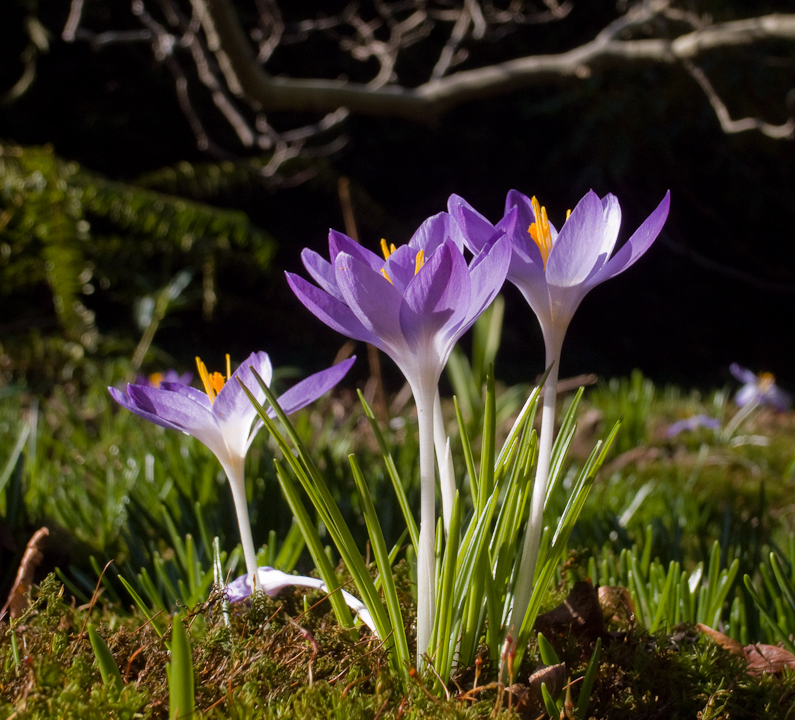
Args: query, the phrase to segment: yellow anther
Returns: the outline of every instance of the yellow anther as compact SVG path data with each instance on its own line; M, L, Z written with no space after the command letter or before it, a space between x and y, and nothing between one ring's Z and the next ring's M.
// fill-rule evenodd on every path
M572 212L571 209L568 209L566 215L566 220L568 220Z
M386 279L391 283L389 284L393 284L389 276L384 268L383 269L382 267L381 272Z
M231 377L231 359L229 353L226 356L226 378L222 373L216 372L209 374L205 364L196 356L198 372L206 393L212 404L227 380Z
M388 246L386 240L382 238L380 245L384 259L388 260L389 256L396 251L396 247L393 243Z
M163 378L163 373L157 372L149 375L148 379L151 387L155 388L159 388L162 382Z
M415 276L423 266L425 261L424 254L424 250L419 250L416 256L415 261Z
M541 252L544 268L545 270L549 255L553 246L550 227L546 211L546 209L539 204L535 196L531 200L536 221L529 226L528 231Z
M772 373L768 372L764 372L758 375L758 386L760 390L765 391L769 389L774 385L775 381L775 377Z

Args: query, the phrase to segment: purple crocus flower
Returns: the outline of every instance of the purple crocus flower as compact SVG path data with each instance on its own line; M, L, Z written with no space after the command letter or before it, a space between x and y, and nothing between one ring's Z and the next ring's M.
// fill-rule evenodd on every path
M328 588L323 580L306 576L291 575L268 566L260 566L257 572L259 587L271 597L278 595L284 588L292 586L300 586L316 588L328 594ZM252 592L252 586L248 575L244 575L229 583L225 589L229 601L233 603L241 601L249 597ZM344 590L339 590L346 603L370 629L377 637L377 631L371 613L361 601L351 594Z
M142 385L150 387L159 388L162 383L177 383L185 385L189 385L193 379L193 374L189 372L181 374L176 370L172 369L168 369L163 372L156 372L147 376L143 375L139 375L135 384Z
M302 261L319 288L293 273L287 273L288 283L304 305L328 325L348 337L373 344L391 357L399 366L414 391L434 390L455 343L492 301L504 282L510 256L510 246L501 229L494 231L468 266L463 255L463 240L459 229L448 213L440 213L425 221L406 245L396 248L382 241L383 257L371 252L344 234L333 230L329 234L330 263L309 248L302 251Z
M600 199L595 192L589 191L571 212L559 232L547 217L546 211L535 198L531 199L516 190L511 190L506 197L506 216L516 211L517 218L510 236L513 250L508 279L518 287L538 317L547 345L560 346L572 316L585 295L594 287L626 270L646 252L660 232L668 214L671 194L666 194L659 205L611 259L619 231L621 212L617 198L610 194ZM463 230L467 245L474 251L478 251L494 232L494 226L464 200L455 195L450 198L449 209Z
M478 253L468 265L463 255L464 245L460 229L449 213L440 213L424 221L407 245L396 248L381 240L382 258L343 234L331 229L329 236L330 262L306 248L301 258L318 287L289 272L286 279L302 303L321 320L345 336L372 344L388 354L398 365L412 388L418 414L420 449L421 502L418 559L418 601L417 642L418 660L421 664L430 638L435 602L434 562L435 503L433 407L439 379L455 343L492 301L504 283L510 260L511 248L505 233L512 220L513 214L482 243Z
M744 383L743 387L736 394L734 400L737 405L741 407L749 405L765 405L773 407L781 412L789 410L792 404L792 396L777 386L774 375L766 372L758 375L734 362L730 367L730 371L735 378Z
M568 216L559 232L549 220L546 211L536 200L511 189L507 196L503 223L515 213L516 219L509 231L513 254L507 278L519 288L538 318L545 342L547 376L542 413L542 424L530 515L509 625L509 633L519 634L529 602L540 541L553 438L558 375L562 345L569 324L580 302L592 288L626 270L649 248L660 232L668 214L670 197L668 192L659 205L615 255L611 256L617 240L621 217L618 200L611 193L601 199L592 191L587 193ZM467 245L473 252L479 251L495 232L495 227L462 198L452 195L447 207L460 226Z
M254 376L254 370L268 386L271 382L273 373L270 357L264 352L253 353L232 374L228 354L226 374L208 372L203 362L196 358L205 393L181 383L163 381L159 388L143 385L128 385L126 393L110 386L109 392L118 403L132 412L162 427L179 430L196 438L210 449L219 460L229 480L235 504L248 572L254 578L257 566L245 495L244 466L246 453L262 423L240 384L245 385L262 405L265 401L265 396ZM345 375L356 358L352 358L304 379L279 397L279 404L288 414L301 409L335 386Z
M666 430L666 437L672 438L684 431L694 431L702 427L713 429L719 428L721 423L718 419L702 414L698 414L678 421L670 425Z

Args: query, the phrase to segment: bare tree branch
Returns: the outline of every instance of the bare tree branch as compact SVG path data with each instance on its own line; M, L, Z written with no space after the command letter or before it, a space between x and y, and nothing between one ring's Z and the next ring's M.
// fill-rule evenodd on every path
M222 152L207 130L213 123L199 118L189 94L202 85L243 148L273 151L278 159L308 151L305 143L342 123L348 113L400 117L419 122L432 122L456 106L531 87L579 82L595 74L632 66L683 66L699 84L726 134L754 130L776 139L795 137L795 117L778 126L754 117L733 120L726 104L696 62L723 50L749 47L776 40L795 41L795 14L776 14L716 24L671 0L641 0L583 44L561 53L531 55L485 66L456 71L479 41L499 39L525 25L558 22L569 16L573 1L543 0L544 10L526 10L524 0L510 0L502 7L478 0L372 0L367 10L353 3L338 14L298 20L286 20L275 0L252 0L259 19L247 33L230 0L131 0L132 11L143 29L93 33L82 27L85 0L72 0L70 14L62 35L66 41L87 40L96 46L117 42L148 41L157 57L174 75L179 100L200 147L215 154ZM337 44L341 59L358 61L364 74L357 83L343 76L333 79L274 76L264 67L278 48L303 43L318 33ZM424 78L415 79L412 87L397 75L398 60L411 46L424 41L440 44ZM324 119L294 130L277 130L278 113L315 112ZM165 20L159 22L146 7L156 2ZM330 75L332 63L319 72Z
M683 65L702 89L714 110L725 133L732 134L753 130L757 130L769 137L776 139L792 139L795 135L795 117L790 117L787 122L780 125L772 125L757 118L744 118L740 120L732 120L728 110L704 72L688 59L683 59Z
M630 63L672 64L697 57L715 49L750 45L773 39L795 40L795 14L777 14L745 20L717 24L681 36L671 41L661 39L621 40L619 35L635 22L646 22L656 13L646 9L636 21L631 13L601 32L590 42L561 54L528 56L492 66L458 72L445 78L433 79L413 89L391 84L376 87L337 80L309 80L272 77L259 66L229 0L192 0L195 6L203 6L202 20L205 31L218 39L241 91L270 111L306 111L325 112L344 105L353 113L396 116L425 121L466 102L482 99L536 85L553 84L579 79Z

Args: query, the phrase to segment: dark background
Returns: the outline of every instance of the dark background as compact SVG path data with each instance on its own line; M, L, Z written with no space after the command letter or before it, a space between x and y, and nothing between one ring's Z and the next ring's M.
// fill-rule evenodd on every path
M791 333L795 296L795 141L770 139L756 132L725 135L701 90L681 67L642 67L609 71L568 86L539 87L459 107L431 126L386 118L351 117L344 126L348 144L318 165L322 171L299 186L278 188L254 183L199 200L242 210L278 241L278 253L269 273L248 271L238 263L218 269L219 304L211 322L202 321L199 308L187 308L171 317L154 341L187 368L198 350L210 356L209 365L230 349L239 358L254 349L267 349L277 364L294 363L312 371L328 365L344 340L302 309L285 284L283 270L302 272L299 253L304 246L323 252L328 228L344 229L336 185L338 175L350 177L362 242L374 248L382 236L397 244L406 241L424 218L445 208L448 195L458 192L494 222L501 216L505 194L511 187L538 196L557 225L588 189L617 195L623 211L621 244L670 189L672 198L670 219L654 246L629 272L595 289L579 309L567 336L562 364L563 376L593 371L605 376L626 375L635 366L656 380L711 387L727 382L730 362L775 373L783 386L795 389ZM35 82L21 98L0 109L0 138L24 145L52 144L55 152L107 177L129 181L180 161L211 162L198 149L177 104L170 74L155 62L147 45L110 46L94 52L86 43L66 44L59 38L69 9L65 1L3 3L0 13L0 89L16 82L26 41L22 23L32 9L50 33L50 50L39 57ZM795 84L793 44L772 44L721 52L701 62L736 118L753 114L776 124L787 120L785 98ZM479 63L534 52L560 52L588 40L618 14L614 2L579 3L565 25L535 28L482 50ZM543 349L536 320L516 289L506 285L507 311L497 376L509 382L528 380L543 369ZM277 55L273 67L308 73L330 49L319 44ZM133 25L125 2L103 9L88 2L87 18L94 24ZM699 12L715 11L716 21L748 16L746 3L696 3ZM793 11L792 3L754 3L753 13ZM208 129L231 144L230 130L208 115ZM401 68L407 83L424 60L420 54ZM102 332L111 332L115 316L98 308ZM284 127L306 118L283 117Z

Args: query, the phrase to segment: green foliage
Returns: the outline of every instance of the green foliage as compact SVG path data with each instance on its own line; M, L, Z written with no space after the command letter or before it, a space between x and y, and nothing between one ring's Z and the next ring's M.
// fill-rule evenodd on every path
M203 277L202 291L190 293L190 302L201 301L205 316L211 315L216 299L214 276L216 264L240 251L246 251L246 263L254 262L262 271L268 267L274 248L272 239L252 227L244 213L224 210L107 179L58 158L50 147L28 149L4 142L0 146L0 294L12 303L6 310L6 332L2 349L6 371L19 375L43 373L34 366L43 362L62 370L67 361L79 362L85 354L112 347L96 312L109 306L127 314L129 306L168 284L181 270ZM113 317L113 336L124 338L121 328L130 323L128 317ZM42 292L45 288L51 299L49 304Z

